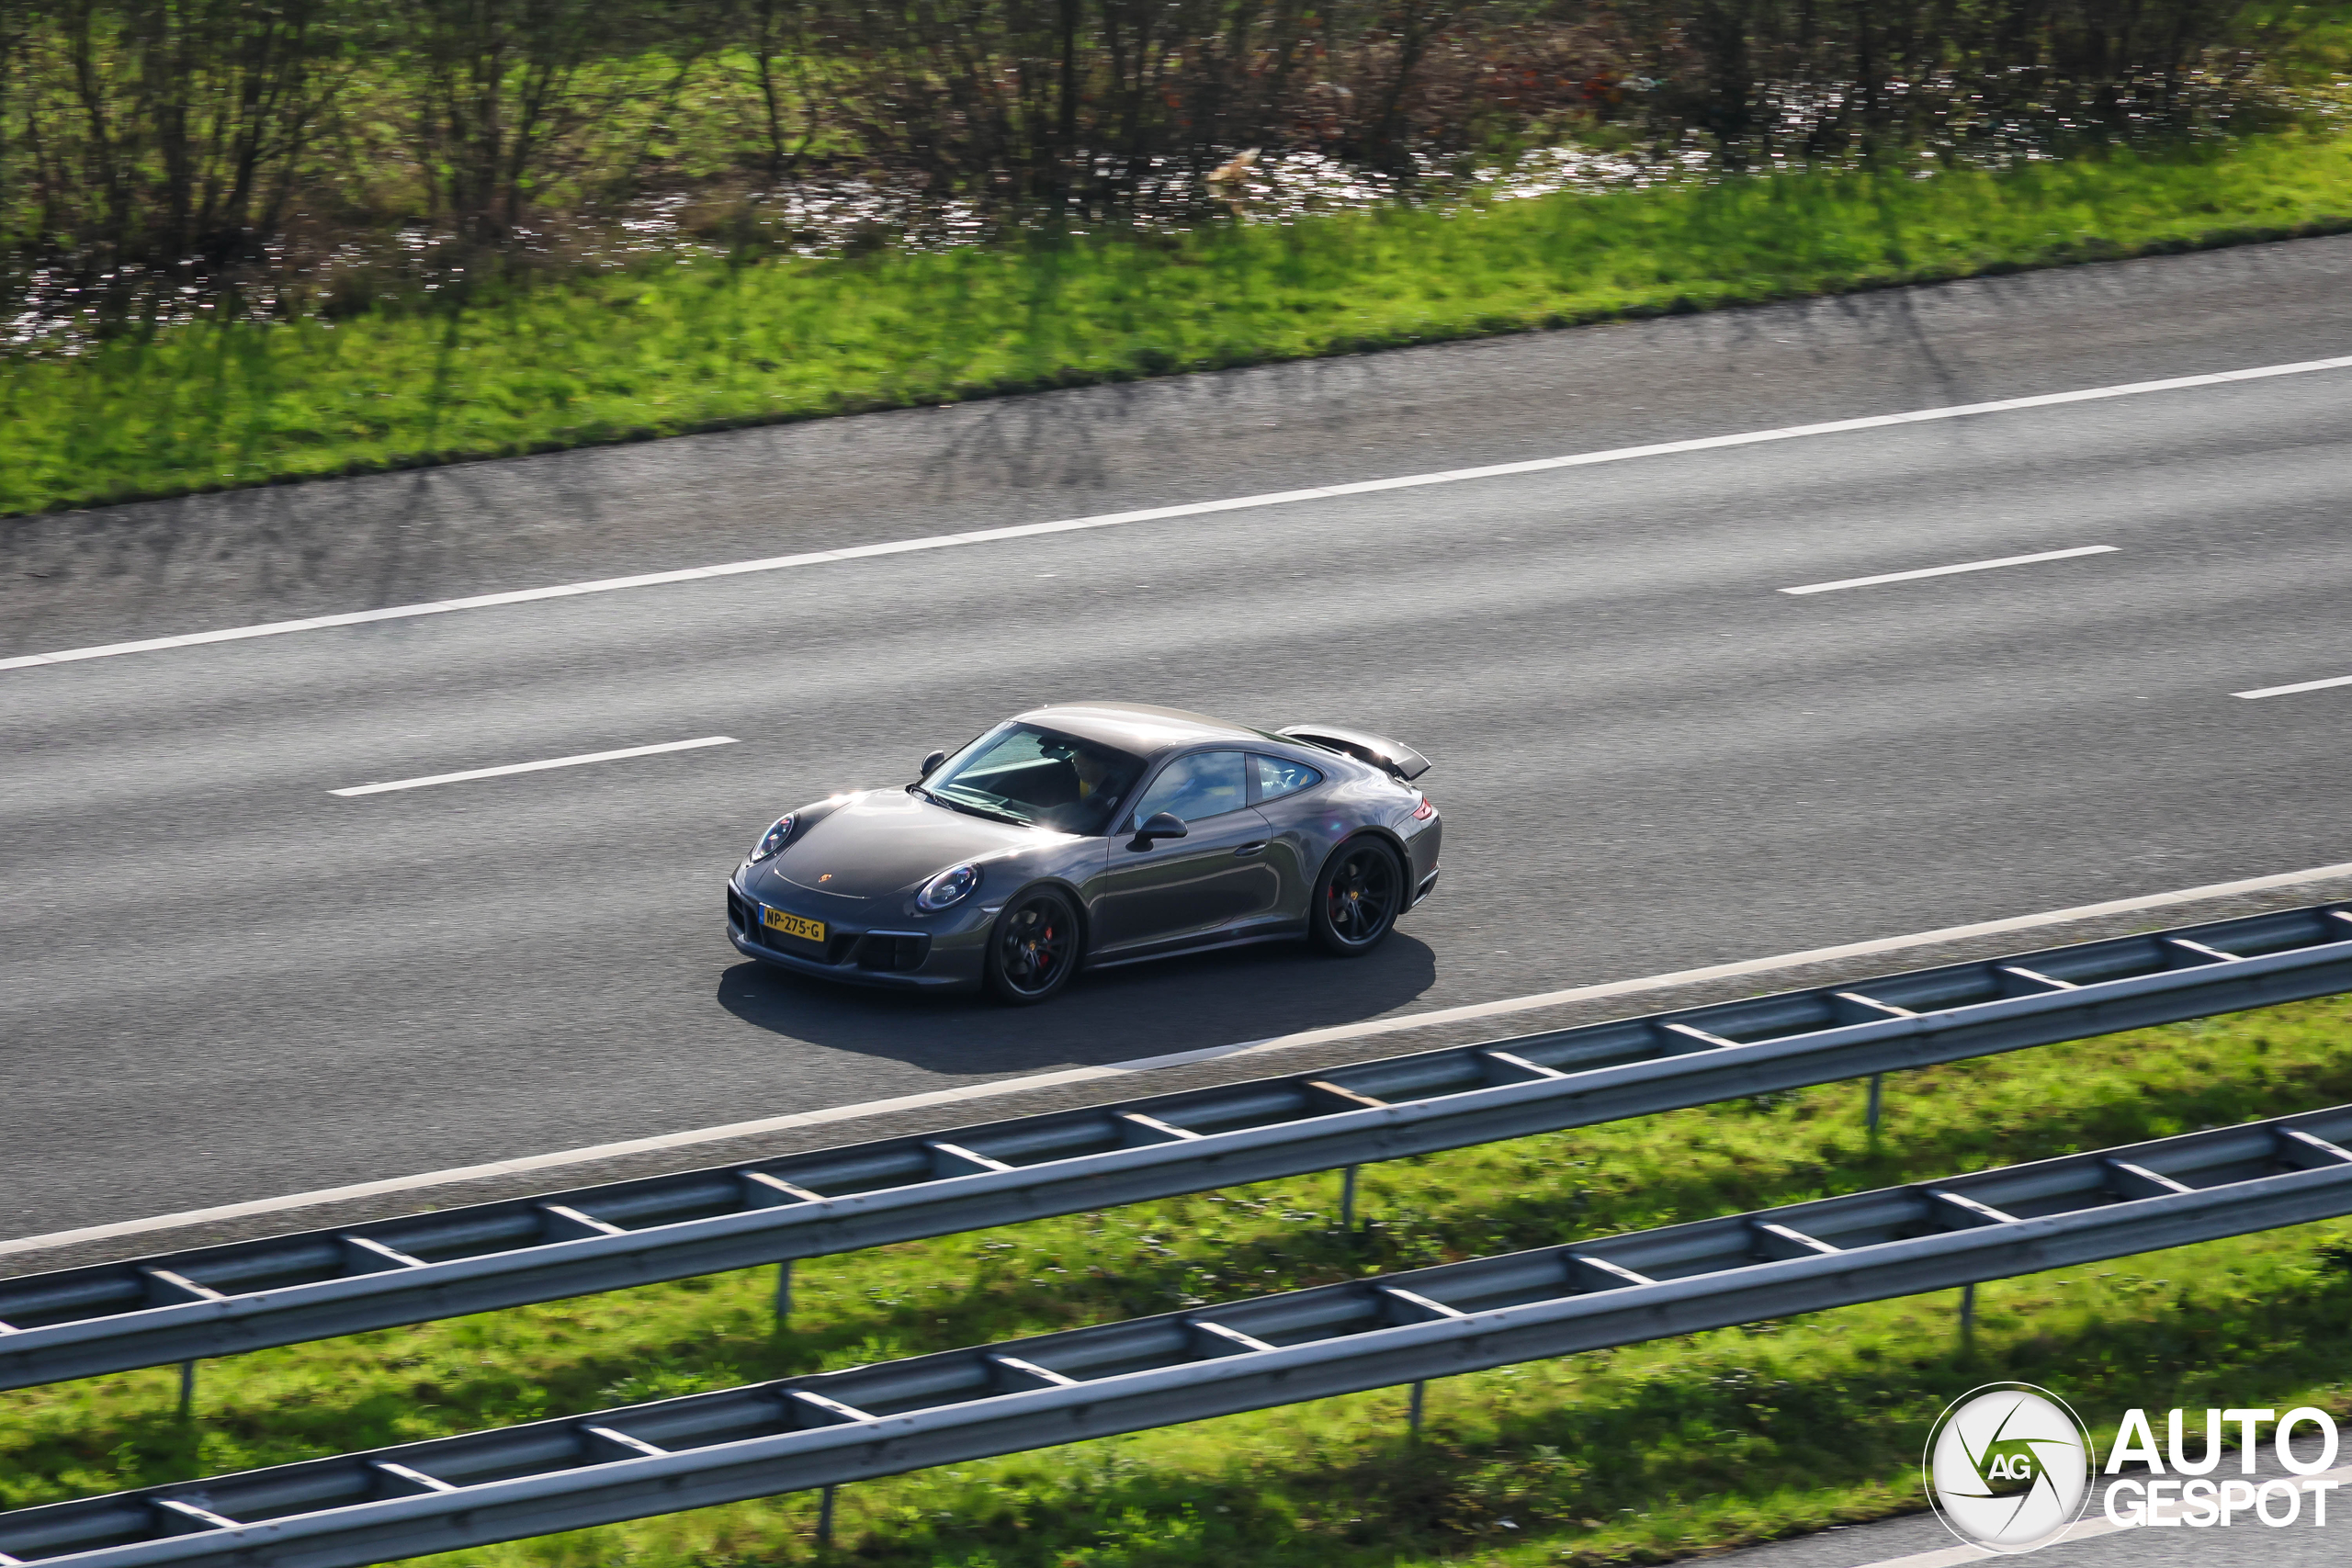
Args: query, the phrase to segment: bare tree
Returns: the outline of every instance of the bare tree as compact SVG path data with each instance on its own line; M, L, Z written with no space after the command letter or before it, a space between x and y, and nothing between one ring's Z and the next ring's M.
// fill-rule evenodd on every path
M412 133L417 156L442 215L469 241L487 244L505 238L519 221L554 145L582 123L580 77L604 49L628 36L630 16L610 0L403 0L415 79Z

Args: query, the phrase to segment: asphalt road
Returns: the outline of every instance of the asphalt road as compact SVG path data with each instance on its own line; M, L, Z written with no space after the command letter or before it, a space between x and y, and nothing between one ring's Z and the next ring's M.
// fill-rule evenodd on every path
M2351 370L820 565L815 567L0 673L1 1235L21 1235L320 1187L2352 860L2351 687L2247 702L2233 691L2352 673ZM0 656L547 582L2352 354L2352 240L2323 241L0 524ZM1449 829L1443 887L1375 958L1345 964L1279 948L1101 976L1040 1012L834 989L756 970L723 937L721 880L773 814L840 786L902 782L921 757L1021 706L1093 695L1164 702L1264 724L1344 720L1423 749ZM355 798L347 785L715 735L739 745ZM1798 598L1787 586L2098 544L2100 555Z
M2143 1568L2151 1563L2213 1568L2324 1568L2345 1562L2346 1535L2352 1535L2352 1511L2339 1504L2340 1486L2318 1507L2307 1493L2289 1517L2283 1495L2269 1498L2270 1517L2286 1521L2274 1526L2240 1508L2223 1524L2198 1507L2203 1526L2184 1523L2105 1531L2108 1479L2103 1473L2093 1482L2080 1518L2094 1532L2039 1548L2032 1561L2045 1568ZM1713 1559L1740 1568L1961 1568L1998 1560L1990 1552L1969 1551L1933 1514L1925 1511L1859 1526L1838 1527ZM2227 1452L2207 1478L2215 1483L2253 1476L2252 1485L2291 1478L2265 1427L2249 1471L2243 1450ZM2305 1425L2292 1446L2305 1474L2327 1459ZM2189 1453L2201 1454L2201 1414L2194 1409L2186 1414ZM2145 1493L2130 1487L2118 1499L2115 1517L2132 1517ZM2109 1452L2115 1434L2110 1427L2092 1433L2102 1456ZM2143 1484L2152 1472L2132 1461L2122 1474ZM2151 1410L2152 1430L2166 1431L2167 1410ZM2179 1511L2167 1507L2159 1517L2179 1517Z

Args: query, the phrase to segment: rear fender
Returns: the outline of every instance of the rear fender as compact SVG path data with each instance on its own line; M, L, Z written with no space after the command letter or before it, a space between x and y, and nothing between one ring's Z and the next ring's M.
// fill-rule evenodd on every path
M1395 856L1407 879L1408 908L1415 888L1418 873L1415 860L1410 849L1401 837L1384 824L1365 824L1335 844L1317 871L1316 886L1319 886L1321 874L1351 844L1365 839L1377 840L1387 847Z

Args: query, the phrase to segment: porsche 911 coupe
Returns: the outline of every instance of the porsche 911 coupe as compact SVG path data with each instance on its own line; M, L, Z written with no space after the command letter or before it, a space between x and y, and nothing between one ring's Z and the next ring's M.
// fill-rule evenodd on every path
M743 955L795 973L855 983L920 988L980 986L1007 1004L1035 1004L1057 995L1075 972L1256 942L1301 939L1342 957L1369 953L1437 883L1442 825L1433 803L1414 784L1430 764L1411 749L1371 733L1313 724L1270 733L1188 712L1140 705L1096 703L1043 706L998 724L954 753L932 752L912 784L831 795L776 819L729 883L729 937Z

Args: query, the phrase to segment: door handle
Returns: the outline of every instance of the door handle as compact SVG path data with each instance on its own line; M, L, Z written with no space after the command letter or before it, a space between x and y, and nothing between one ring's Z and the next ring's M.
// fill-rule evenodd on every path
M1246 857L1259 853L1269 847L1270 840L1260 840L1239 846L1234 852L1237 857Z

